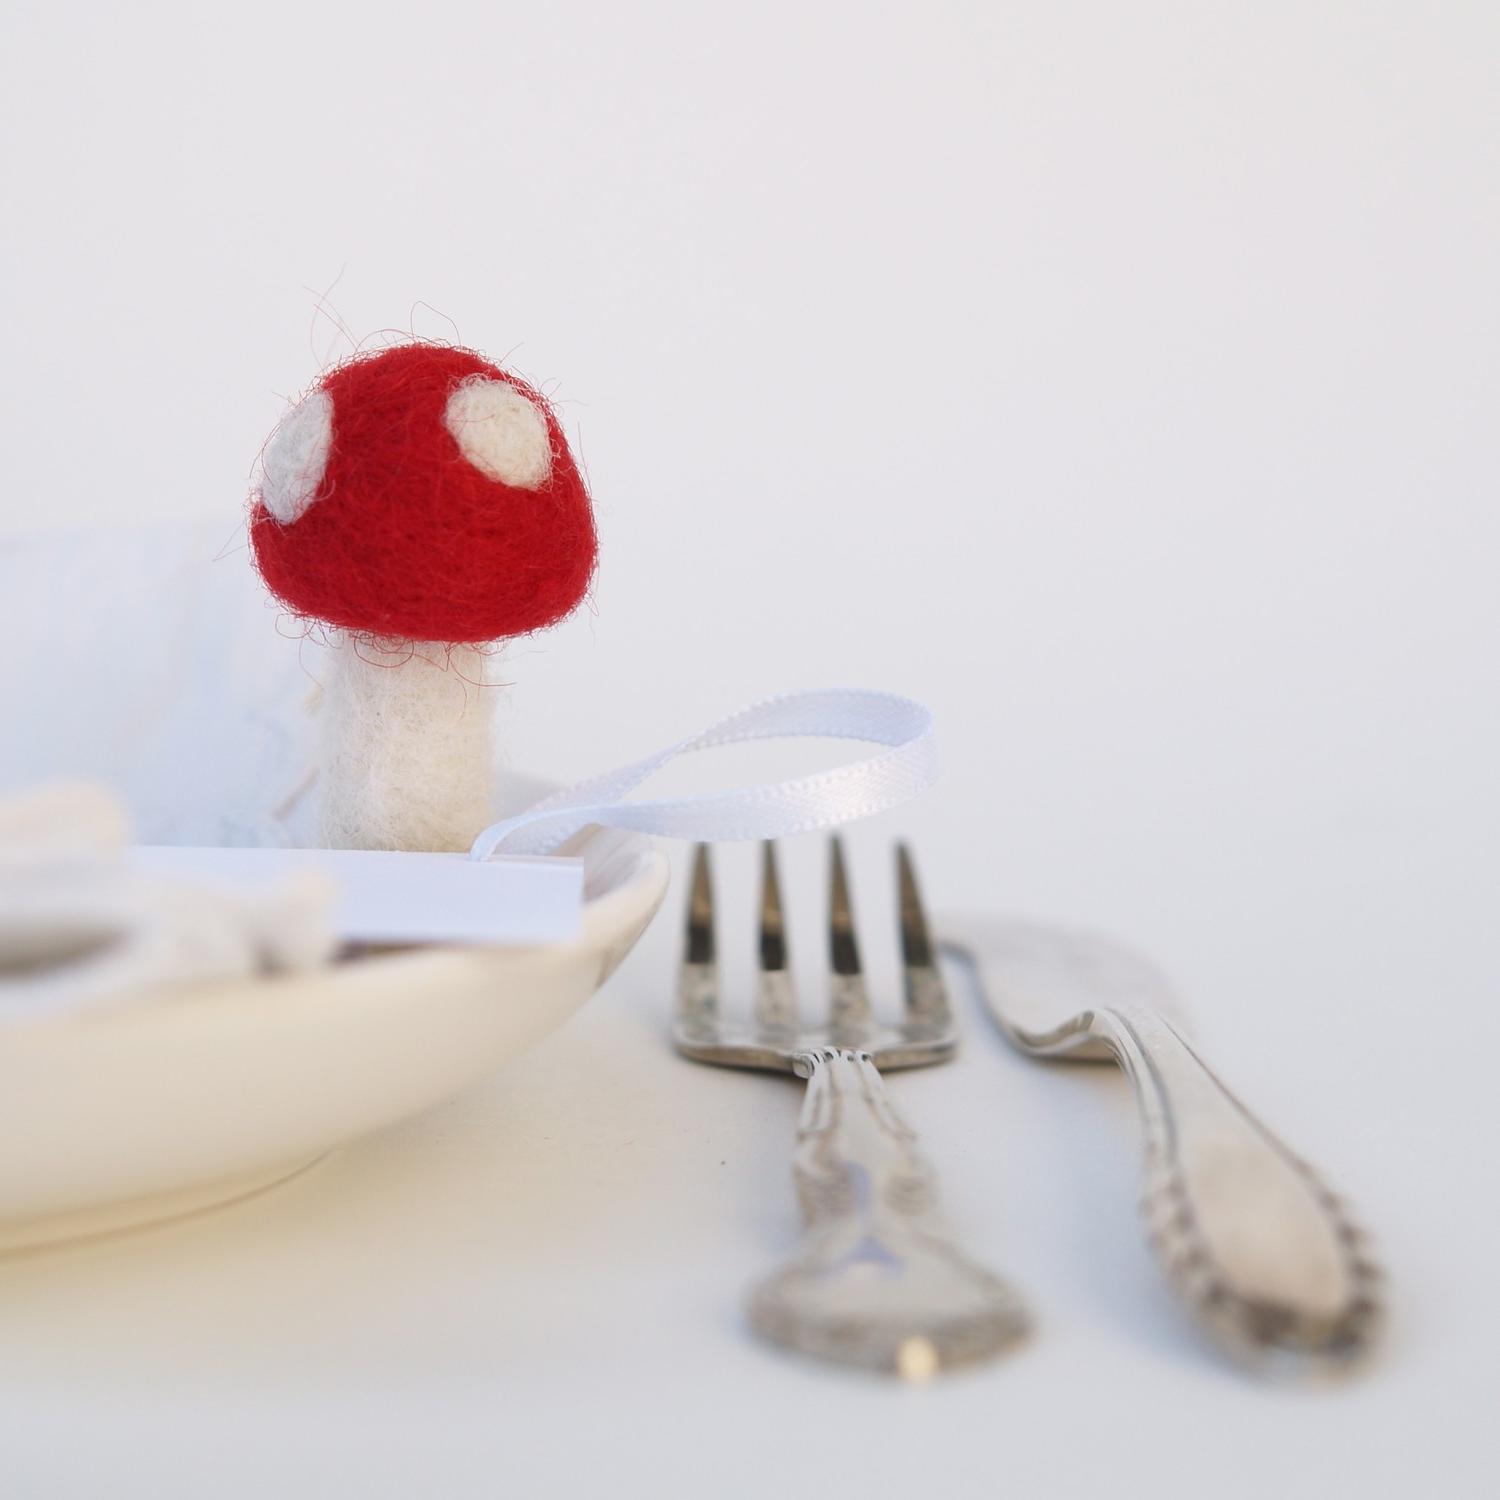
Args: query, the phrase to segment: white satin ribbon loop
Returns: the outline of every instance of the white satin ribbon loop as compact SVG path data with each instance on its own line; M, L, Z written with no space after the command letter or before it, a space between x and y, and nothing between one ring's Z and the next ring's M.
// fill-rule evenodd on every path
M473 859L548 854L585 826L599 824L703 842L777 838L827 828L892 808L930 787L936 776L932 716L922 704L898 695L858 690L820 690L783 695L754 704L643 760L588 779L546 797L524 813L492 825L480 834L470 850ZM622 798L677 756L738 742L787 737L851 739L885 746L884 751L842 767L790 780L677 799L624 802Z

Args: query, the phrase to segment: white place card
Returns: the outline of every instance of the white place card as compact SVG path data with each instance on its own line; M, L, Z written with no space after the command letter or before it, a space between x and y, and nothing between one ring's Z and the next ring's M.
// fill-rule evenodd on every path
M346 941L376 943L463 943L514 946L572 940L579 932L583 899L583 861L575 858L516 857L476 860L464 854L231 847L136 846L129 852L134 865L155 874L194 883L209 881L232 885L264 884L299 871L313 871L333 879L341 893L334 920L336 932Z

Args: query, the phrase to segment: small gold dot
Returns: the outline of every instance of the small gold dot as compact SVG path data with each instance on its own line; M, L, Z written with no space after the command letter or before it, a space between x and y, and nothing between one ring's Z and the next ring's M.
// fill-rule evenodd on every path
M930 1339L918 1336L907 1339L898 1349L896 1364L900 1378L913 1383L923 1383L929 1381L939 1372L939 1353Z

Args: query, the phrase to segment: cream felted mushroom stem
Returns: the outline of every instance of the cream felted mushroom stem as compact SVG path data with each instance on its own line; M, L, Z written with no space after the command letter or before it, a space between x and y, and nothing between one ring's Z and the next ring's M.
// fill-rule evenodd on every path
M337 631L330 637L317 716L320 842L330 848L438 851L466 851L477 833L493 819L497 777L494 723L496 653L471 646L377 640Z
M544 628L570 612L587 591L597 545L587 492L550 407L532 388L467 350L413 343L355 359L331 372L285 416L262 456L260 482L251 510L251 538L260 572L274 594L300 614L326 623L327 650L317 671L323 689L317 715L320 842L335 848L464 851L495 815L497 753L494 732L499 640Z

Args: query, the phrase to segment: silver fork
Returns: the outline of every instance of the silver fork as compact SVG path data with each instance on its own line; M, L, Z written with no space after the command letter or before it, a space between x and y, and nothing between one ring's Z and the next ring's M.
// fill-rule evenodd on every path
M808 1082L798 1133L793 1171L808 1232L797 1255L753 1290L748 1311L753 1329L776 1343L834 1361L923 1379L942 1368L993 1356L1024 1332L1029 1319L1009 1286L959 1251L937 1214L935 1177L912 1132L891 1105L878 1070L947 1062L956 1052L957 1033L929 935L908 849L897 846L905 1004L903 1020L891 1026L875 1020L861 969L842 848L836 837L831 843L830 1012L825 1025L800 1026L791 976L774 847L764 844L758 978L752 1021L735 1023L720 1015L710 867L705 847L696 848L674 1037L676 1048L690 1059L713 1064L794 1073Z

